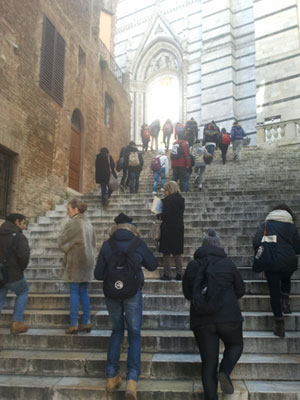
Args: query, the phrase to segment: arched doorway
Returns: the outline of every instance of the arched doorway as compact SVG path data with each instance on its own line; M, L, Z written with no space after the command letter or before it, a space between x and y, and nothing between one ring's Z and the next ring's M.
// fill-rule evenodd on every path
M81 142L82 130L83 126L81 113L77 108L73 112L72 116L70 149L69 158L69 181L68 186L76 191L80 191L81 171Z

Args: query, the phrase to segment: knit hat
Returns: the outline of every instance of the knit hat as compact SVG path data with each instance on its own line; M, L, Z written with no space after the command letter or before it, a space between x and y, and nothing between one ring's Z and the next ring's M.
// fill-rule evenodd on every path
M117 217L114 218L115 223L117 224L121 224L130 223L132 222L132 218L131 218L125 214L124 213L120 213Z
M217 234L215 230L211 229L209 229L207 233L205 233L203 238L202 245L203 246L212 245L218 247L222 247L221 244L220 239Z

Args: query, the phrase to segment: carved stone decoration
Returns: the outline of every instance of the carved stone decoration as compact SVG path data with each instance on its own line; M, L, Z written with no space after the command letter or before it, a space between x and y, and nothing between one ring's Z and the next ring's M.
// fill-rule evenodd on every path
M158 34L164 32L160 24L159 24L156 29L155 32L155 34Z
M157 57L152 59L147 70L147 78L155 73L160 70L169 69L174 69L178 70L178 62L174 56L174 55L170 54L162 53L164 54L159 54Z

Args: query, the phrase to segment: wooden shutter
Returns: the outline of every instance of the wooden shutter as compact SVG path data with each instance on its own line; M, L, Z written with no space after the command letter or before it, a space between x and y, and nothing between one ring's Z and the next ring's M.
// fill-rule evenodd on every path
M64 68L65 48L65 42L61 35L57 31L53 24L49 20L46 16L44 16L41 53L40 76L40 86L62 106L63 100Z

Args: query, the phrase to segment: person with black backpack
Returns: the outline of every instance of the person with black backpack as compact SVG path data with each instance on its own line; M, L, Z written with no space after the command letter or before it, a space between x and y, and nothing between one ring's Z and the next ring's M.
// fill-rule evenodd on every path
M110 239L104 242L99 253L94 273L95 279L102 280L107 309L112 322L112 331L107 354L106 371L107 378L106 387L107 392L111 393L122 384L119 361L122 342L126 323L128 334L128 347L126 385L126 399L137 400L137 383L140 373L142 309L143 309L142 288L145 280L141 266L152 272L158 267L158 261L146 244L140 237L140 233L130 217L121 212L114 220L116 224L110 231Z
M225 394L231 394L235 391L229 376L243 352L243 343L242 324L243 320L238 301L245 293L245 287L241 276L234 264L227 256L221 245L220 240L216 232L211 229L204 235L202 246L195 251L193 260L188 263L183 279L183 291L185 298L190 301L190 327L194 334L202 360L202 381L206 400L218 400L217 389L219 380L222 390ZM225 348L222 360L218 370L219 354L219 338L223 341Z
M30 252L28 240L22 232L22 231L26 229L26 217L21 214L15 213L7 216L5 221L0 228L0 315L9 290L16 294L15 305L13 315L13 321L11 327L11 333L17 334L27 332L28 326L23 321L23 315L26 307L29 289L24 275L24 271L28 265L29 262Z

